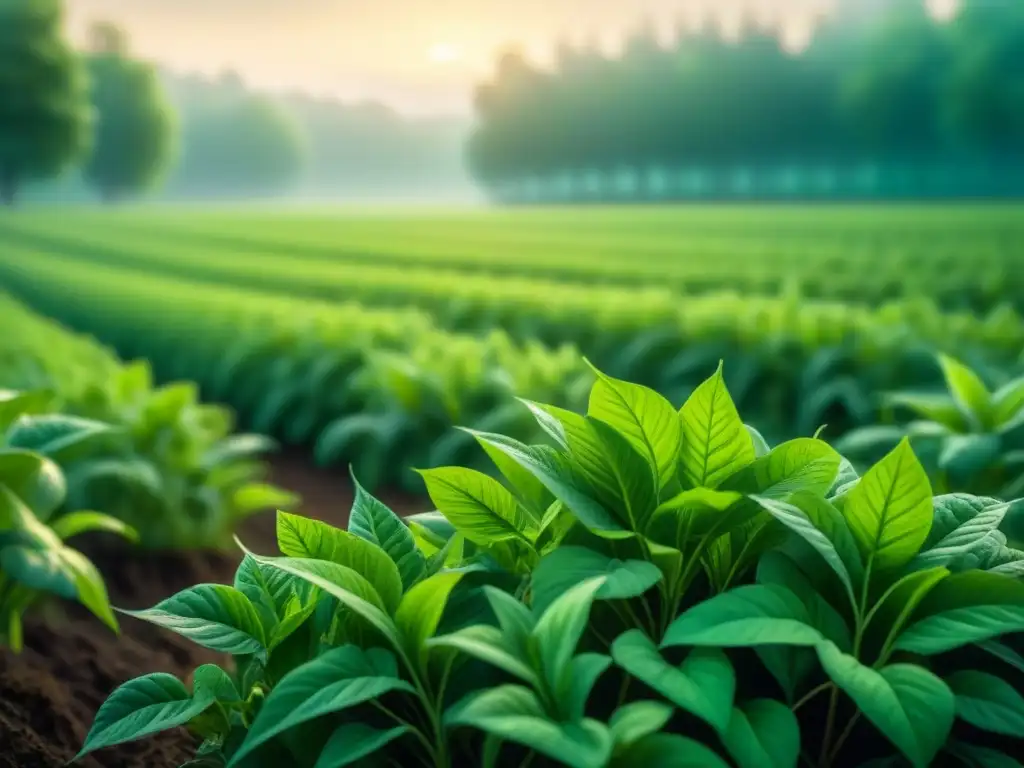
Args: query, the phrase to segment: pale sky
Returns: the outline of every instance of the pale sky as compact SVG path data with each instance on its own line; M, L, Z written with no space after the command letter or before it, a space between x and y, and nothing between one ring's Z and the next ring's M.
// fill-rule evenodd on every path
M66 0L70 34L81 41L90 22L101 19L116 22L128 30L136 53L177 70L216 73L230 66L254 85L274 89L297 87L309 92L349 99L376 99L411 114L469 112L472 86L488 75L497 52L509 43L519 45L536 59L543 60L558 39L596 38L612 50L625 32L647 18L667 30L678 20L708 7L724 9L748 7L766 15L781 14L794 21L835 0Z

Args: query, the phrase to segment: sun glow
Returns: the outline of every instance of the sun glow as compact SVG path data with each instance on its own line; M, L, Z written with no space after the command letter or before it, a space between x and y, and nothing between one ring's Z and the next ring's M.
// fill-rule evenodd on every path
M428 51L428 57L432 62L440 64L446 64L459 61L462 57L462 51L460 47L450 43L444 42L440 42L432 44Z

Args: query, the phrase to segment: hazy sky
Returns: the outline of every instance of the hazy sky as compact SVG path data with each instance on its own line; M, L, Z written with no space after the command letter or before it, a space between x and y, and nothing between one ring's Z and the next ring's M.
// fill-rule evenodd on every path
M674 20L705 6L725 9L743 7L800 19L808 10L836 0L67 0L70 33L79 41L91 20L112 20L128 29L136 53L182 70L214 73L231 66L256 85L273 88L299 87L314 93L337 95L346 99L375 98L410 113L468 111L472 86L488 74L497 51L509 43L520 44L536 57L544 57L558 38L596 37L611 48L630 27L647 17L669 29Z

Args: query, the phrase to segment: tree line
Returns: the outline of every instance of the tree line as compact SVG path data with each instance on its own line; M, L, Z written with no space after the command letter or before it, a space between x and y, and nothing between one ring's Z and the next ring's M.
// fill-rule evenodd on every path
M252 89L233 71L214 77L170 73L134 56L127 36L115 24L95 23L84 50L75 51L62 36L63 8L61 0L0 0L0 202L11 203L28 188L34 197L64 200L98 196L109 201L145 194L162 198L275 196L290 193L328 196L377 189L383 193L410 189L410 185L459 187L470 183L463 173L461 146L469 127L443 120L413 121L376 103L351 105L298 93L271 95Z
M820 176L823 190L835 189L845 171L848 185L861 178L864 190L885 194L887 182L913 195L932 187L947 195L968 190L998 192L1002 183L1024 192L1019 173L1024 164L1024 3L1014 0L966 0L955 19L942 24L928 14L920 0L894 0L878 15L857 20L839 16L822 21L807 48L797 53L787 50L780 30L760 28L749 20L736 37L727 37L717 28L680 31L673 46L660 46L652 29L637 30L616 58L589 47L560 46L553 67L540 68L513 50L501 57L492 80L479 86L474 97L478 124L468 147L473 175L499 197L659 196L689 192L696 195L797 192Z

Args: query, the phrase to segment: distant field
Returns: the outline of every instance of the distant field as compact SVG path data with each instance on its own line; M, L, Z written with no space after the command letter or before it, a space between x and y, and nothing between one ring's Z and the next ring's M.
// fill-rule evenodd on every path
M6 249L55 255L214 282L274 290L332 300L346 298L429 307L439 300L526 295L597 286L612 300L642 285L686 295L732 288L745 294L772 295L796 285L805 297L872 303L908 296L928 296L950 309L985 311L1007 300L1024 306L1024 206L887 207L708 207L557 209L417 213L396 211L360 213L324 210L198 210L30 211L0 218L0 240Z
M0 285L38 310L113 345L123 356L150 358L159 377L195 379L208 396L236 407L246 425L299 442L318 441L328 459L346 456L352 436L373 426L397 440L394 425L415 423L432 435L423 446L450 434L451 423L491 424L522 417L509 395L573 404L586 356L610 374L647 384L679 400L724 358L736 400L775 436L808 434L824 422L839 432L876 418L876 394L887 389L937 384L934 350L944 349L979 367L997 383L1019 369L1024 344L1024 206L946 206L942 207L701 207L407 211L168 209L31 209L0 214Z

